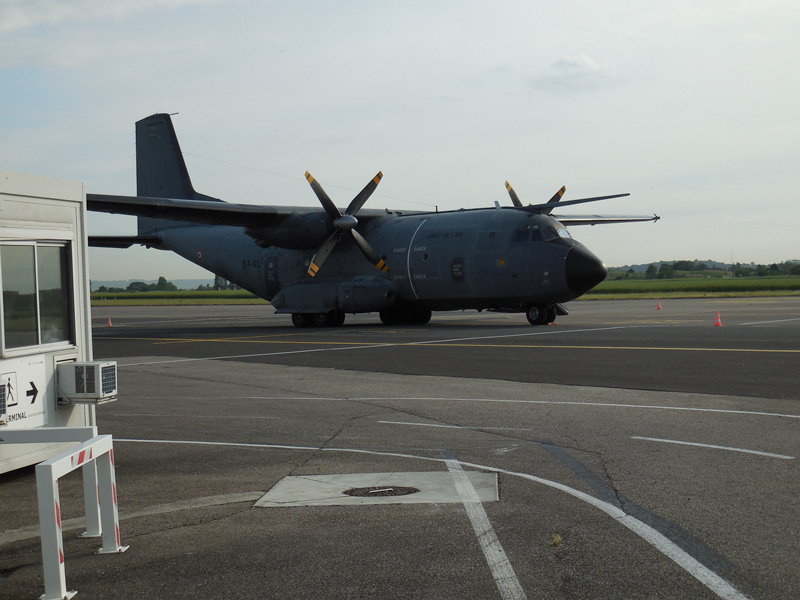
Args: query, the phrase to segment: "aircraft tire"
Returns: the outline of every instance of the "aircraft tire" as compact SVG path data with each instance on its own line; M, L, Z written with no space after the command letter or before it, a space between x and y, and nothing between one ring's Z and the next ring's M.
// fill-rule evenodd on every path
M380 311L380 318L383 324L392 326L401 325L422 325L426 324L430 321L432 314L430 310L422 309L417 310L399 311Z
M547 312L547 318L546 323L549 324L555 322L555 321L557 317L557 311L555 306L549 306Z
M529 323L534 326L543 325L547 323L548 313L548 307L541 305L531 304L526 311L526 317Z
M382 323L389 326L401 324L403 322L403 318L402 313L395 311L380 311L379 315Z
M292 324L296 327L301 328L310 327L312 324L311 319L311 315L306 313L292 313Z
M345 313L342 311L331 310L331 311L320 313L314 313L310 315L312 324L317 327L337 327L343 325L345 320Z
M312 324L316 327L325 327L330 325L329 313L320 312L322 313L315 313L311 314L311 320Z
M423 325L429 323L432 316L432 311L428 310L421 309L413 312L408 315L408 322L410 323Z

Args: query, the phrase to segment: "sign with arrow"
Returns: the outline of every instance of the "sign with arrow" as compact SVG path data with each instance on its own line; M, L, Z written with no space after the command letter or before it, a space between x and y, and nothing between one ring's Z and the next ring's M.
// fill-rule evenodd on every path
M46 425L45 406L46 393L41 392L47 389L47 372L45 366L45 358L41 355L4 359L2 363L2 373L0 373L0 383L6 386L6 420L8 428L32 428Z
M31 398L30 404L35 404L38 396L38 390L36 386L34 381L29 381L30 389L26 393L27 397Z

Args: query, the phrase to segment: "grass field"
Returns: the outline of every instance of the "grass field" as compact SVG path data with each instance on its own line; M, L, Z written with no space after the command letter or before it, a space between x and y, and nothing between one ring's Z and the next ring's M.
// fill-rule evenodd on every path
M166 292L162 291L146 292L123 292L119 293L95 292L91 294L92 306L158 305L192 305L215 304L268 304L267 301L243 290L233 290L215 291L188 291Z
M779 277L721 278L639 279L606 280L581 299L588 300L599 299L674 298L742 296L775 296L800 295L800 277L795 276ZM137 292L111 293L92 292L92 306L159 305L245 304L268 304L264 300L244 290L220 291Z
M585 299L637 298L674 297L760 296L781 295L800 295L800 276L784 276L780 277L720 278L638 279L606 280L586 295Z

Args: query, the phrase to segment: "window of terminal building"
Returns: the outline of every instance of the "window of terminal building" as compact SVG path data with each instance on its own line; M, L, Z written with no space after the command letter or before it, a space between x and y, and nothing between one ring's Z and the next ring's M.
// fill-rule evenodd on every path
M67 245L29 243L25 244L0 244L0 285L2 289L2 317L4 349L13 349L57 343L74 342L72 318L72 296L69 251Z

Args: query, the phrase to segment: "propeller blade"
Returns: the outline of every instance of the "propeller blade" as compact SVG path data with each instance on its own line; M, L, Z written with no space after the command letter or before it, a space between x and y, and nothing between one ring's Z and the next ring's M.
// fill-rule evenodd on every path
M507 180L505 186L508 192L514 206L518 207L522 207L523 205L516 193L511 186Z
M546 203L549 205L553 205L559 202L563 196L566 189L563 185L562 188L554 194L552 198ZM545 208L542 210L542 214L550 214L552 208L549 209Z
M315 254L312 258L307 273L314 278L336 245L348 231L352 234L354 240L366 258L379 269L385 272L389 269L385 262L369 244L355 229L358 224L355 214L362 208L364 204L374 191L382 178L382 171L378 173L351 202L344 214L339 211L322 187L308 171L305 176L321 203L327 214L331 217L334 231Z
M342 216L341 213L316 179L308 172L306 172L305 176L322 205L325 210L332 219L336 219Z
M362 207L366 201L372 194L381 180L382 178L382 172L379 172L363 189L351 202L344 214L351 215L355 215Z
M384 272L388 271L388 266L382 258L356 230L351 231L354 239L364 255L375 267Z
M330 254L335 246L338 242L342 234L338 229L328 238L312 258L307 272L310 276L314 277Z

